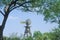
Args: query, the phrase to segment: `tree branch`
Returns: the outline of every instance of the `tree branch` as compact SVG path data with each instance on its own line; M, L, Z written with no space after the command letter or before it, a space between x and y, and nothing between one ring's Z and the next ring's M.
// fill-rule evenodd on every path
M0 13L4 16L4 14L0 9Z
M20 5L15 7L10 10L10 12L15 9L21 6L22 6L27 3L31 3L33 1L28 1L26 2L25 2L21 4Z

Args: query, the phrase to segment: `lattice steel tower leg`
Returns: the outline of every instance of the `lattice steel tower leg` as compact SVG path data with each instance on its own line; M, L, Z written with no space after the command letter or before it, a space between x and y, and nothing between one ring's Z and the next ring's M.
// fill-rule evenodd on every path
M32 36L30 29L31 26L30 25L31 23L29 19L27 19L26 22L25 30L24 34L24 38L31 36Z

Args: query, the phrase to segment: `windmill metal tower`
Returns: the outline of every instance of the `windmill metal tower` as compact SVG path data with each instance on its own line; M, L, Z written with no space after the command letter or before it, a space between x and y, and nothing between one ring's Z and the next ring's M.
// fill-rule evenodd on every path
M32 36L30 28L31 26L30 27L31 21L32 20L28 19L25 21L26 26L24 26L25 28L24 37Z

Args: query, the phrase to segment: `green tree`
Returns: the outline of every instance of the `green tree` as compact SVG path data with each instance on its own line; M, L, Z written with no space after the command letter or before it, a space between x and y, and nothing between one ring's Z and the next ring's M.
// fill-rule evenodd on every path
M44 8L44 13L43 13L45 17L44 20L47 21L54 22L58 24L59 24L59 28L60 26L60 0L51 0L53 1L49 3L48 1L47 5L48 3L47 7Z
M20 7L20 9L24 11L28 11L32 12L32 11L40 13L43 13L45 17L45 20L49 19L47 20L52 20L50 19L55 20L55 22L57 21L55 19L58 17L59 20L59 16L56 15L59 15L60 10L59 6L60 8L60 2L59 4L60 1L58 0L0 0L0 6L4 6L3 11L0 10L0 12L3 16L4 17L1 25L0 26L0 40L3 40L2 36L3 38L3 31L5 27L6 22L11 11L13 11L15 9ZM59 23L60 23L60 22L59 21Z
M49 36L50 36L50 33L46 32L42 34L44 35L43 36L42 39L45 40L51 40Z
M37 5L38 2L42 0L37 0L39 1L35 0L0 0L0 6L3 6L4 7L2 12L0 9L0 12L3 16L4 17L1 25L0 26L0 40L3 40L3 31L5 27L6 22L11 11L12 11L17 8L21 7L21 11L23 9L25 11L32 11L30 10L34 11L31 9L38 7L39 4Z
M23 39L27 40L33 40L33 37L29 36L26 38Z
M35 31L37 32L34 32L33 36L33 40L42 40L42 33L39 31Z
M56 28L52 30L51 35L51 37L52 35L51 40L60 40L60 28Z
M8 40L9 37L3 36L3 40Z

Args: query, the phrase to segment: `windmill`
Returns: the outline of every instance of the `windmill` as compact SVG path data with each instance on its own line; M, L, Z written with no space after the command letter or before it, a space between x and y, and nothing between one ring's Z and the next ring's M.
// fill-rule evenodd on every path
M23 27L25 27L24 36L24 38L31 36L32 36L30 29L31 25L30 27L31 21L32 20L28 19L25 21L20 22L27 25Z

